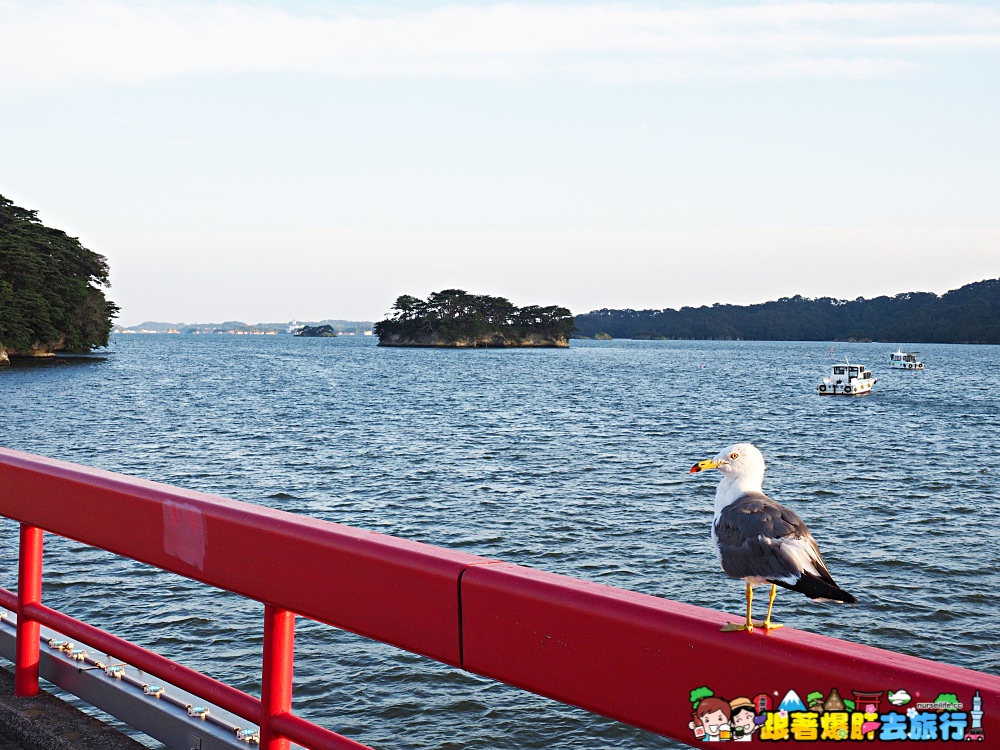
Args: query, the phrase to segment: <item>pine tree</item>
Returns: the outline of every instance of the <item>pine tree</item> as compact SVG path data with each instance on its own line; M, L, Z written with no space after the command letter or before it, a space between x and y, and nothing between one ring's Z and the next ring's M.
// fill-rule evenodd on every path
M107 345L113 319L119 308L106 298L102 289L110 286L108 265L105 257L83 247L78 239L70 237L60 230L47 227L40 222L35 211L19 207L0 195L0 349L16 353L67 351L80 353Z

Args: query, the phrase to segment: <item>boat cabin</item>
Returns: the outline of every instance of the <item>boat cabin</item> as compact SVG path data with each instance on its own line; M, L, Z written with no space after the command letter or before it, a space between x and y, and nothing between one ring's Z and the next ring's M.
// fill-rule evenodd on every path
M894 353L890 353L890 367L893 369L899 369L922 370L924 365L916 356L917 352L904 352L900 349Z
M823 378L822 382L816 387L820 395L864 395L871 392L872 387L877 381L864 364L850 363L848 359L843 363L838 363L831 366L830 375Z
M837 383L845 380L849 381L858 378L863 378L867 379L872 377L871 371L866 371L863 365L844 364L842 365L834 365L832 369L833 377Z

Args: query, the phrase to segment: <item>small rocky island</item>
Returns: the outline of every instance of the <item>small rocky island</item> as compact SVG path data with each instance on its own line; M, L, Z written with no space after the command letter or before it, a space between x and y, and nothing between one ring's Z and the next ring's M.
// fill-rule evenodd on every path
M296 332L294 336L307 337L335 337L338 335L335 329L328 324L317 326L305 326Z
M573 328L573 317L568 309L556 306L535 306L517 307L505 298L471 294L458 288L432 293L425 301L406 294L397 298L390 317L375 324L374 331L379 340L379 346L472 348L477 347L569 347L569 335Z

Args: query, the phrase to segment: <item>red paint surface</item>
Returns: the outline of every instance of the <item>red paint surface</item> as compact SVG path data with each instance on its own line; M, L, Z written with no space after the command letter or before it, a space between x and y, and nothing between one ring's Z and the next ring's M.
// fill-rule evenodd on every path
M466 566L486 561L482 558L267 508L16 452L0 449L0 514L106 550L453 665L460 664L457 581ZM198 527L197 540L211 540L207 546L182 540L192 527ZM131 534L120 534L122 528L134 530Z
M690 690L706 685L726 700L766 693L775 696L775 705L792 688L804 699L809 692L836 689L849 699L852 690L883 691L904 689L928 702L941 693L963 693L967 711L972 692L979 689L984 703L986 735L1000 746L1000 677L786 628L765 633L720 632L720 627L734 616L510 564L498 564L468 569L462 582L465 669L691 744L698 744L687 724L691 719ZM914 742L914 746L949 745L953 742ZM905 748L907 742L865 742ZM830 742L847 748L857 743ZM894 708L883 702L882 710Z
M685 742L698 745L690 728L690 691L705 684L727 699L769 694L776 704L790 688L802 695L836 688L843 695L904 689L928 702L940 693L981 694L987 742L1000 742L1000 677L785 628L769 633L720 633L719 628L733 616L649 596L228 500L0 449L0 515L141 561L266 604L264 700L254 698L39 604L40 540L23 539L20 613L27 623L36 620L176 684L251 721L262 721L272 744L286 738L311 747L358 749L365 747L292 715L290 708L295 612ZM0 590L0 602L10 606L14 595ZM913 746L954 745L950 742L913 742ZM124 535L114 532L123 526L143 532Z
M28 608L41 602L42 590L42 573L44 533L42 529L22 523L19 532L19 541L18 600L17 604L18 620L15 650L15 662L16 666L14 688L15 695L28 698L39 693L39 645L40 623L31 616Z
M273 729L289 739L304 747L320 750L373 750L369 747L320 727L290 713L285 713L275 717L271 723Z
M293 692L295 614L286 610L280 610L271 606L266 606L264 616L263 660L262 675L261 715L258 723L260 727L260 747L266 750L289 750L290 742L273 729L272 719L283 714L291 713Z

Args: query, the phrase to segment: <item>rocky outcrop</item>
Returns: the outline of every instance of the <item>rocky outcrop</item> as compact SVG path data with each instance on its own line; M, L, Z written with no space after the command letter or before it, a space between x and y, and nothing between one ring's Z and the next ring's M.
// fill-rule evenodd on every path
M338 335L335 329L329 324L318 326L305 326L294 334L297 336L304 337L335 337Z
M52 344L43 344L37 341L27 350L17 350L0 347L0 366L6 366L10 365L10 358L31 358L54 357L56 352L65 348L65 341L61 340Z
M436 332L418 336L409 336L385 334L380 337L378 346L453 348L514 348L518 347L551 348L564 348L569 346L569 338L547 336L536 334L515 338L507 337L500 333L474 338L461 338L454 340L448 340Z
M61 337L58 341L54 342L44 343L36 340L28 349L21 350L7 349L6 352L10 357L29 358L54 357L56 352L64 350L66 347L65 337Z

